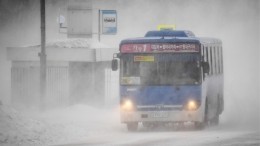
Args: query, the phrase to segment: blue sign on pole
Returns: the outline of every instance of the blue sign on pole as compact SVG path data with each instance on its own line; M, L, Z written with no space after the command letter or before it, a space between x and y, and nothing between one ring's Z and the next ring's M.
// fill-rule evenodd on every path
M102 10L102 34L116 34L117 32L117 15L116 10Z

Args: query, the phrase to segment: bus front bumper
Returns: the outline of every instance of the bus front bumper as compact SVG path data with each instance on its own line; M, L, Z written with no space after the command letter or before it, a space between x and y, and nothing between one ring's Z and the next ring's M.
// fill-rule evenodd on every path
M122 123L135 122L202 122L204 118L203 112L202 112L201 108L200 108L195 111L178 110L166 111L133 111L131 112L121 111L121 121Z

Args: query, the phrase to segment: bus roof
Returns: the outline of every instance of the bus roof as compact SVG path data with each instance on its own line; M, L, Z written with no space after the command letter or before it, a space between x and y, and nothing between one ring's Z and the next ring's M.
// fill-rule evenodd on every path
M171 37L195 37L194 33L190 31L186 30L163 30L161 31L148 31L145 36L146 37L168 37L166 36Z
M222 42L218 39L212 38L208 38L204 37L204 38L199 37L195 37L194 33L190 31L184 30L164 30L162 31L148 31L144 37L135 38L125 39L121 41L120 46L123 44L142 43L183 43L192 43L209 44L218 44Z

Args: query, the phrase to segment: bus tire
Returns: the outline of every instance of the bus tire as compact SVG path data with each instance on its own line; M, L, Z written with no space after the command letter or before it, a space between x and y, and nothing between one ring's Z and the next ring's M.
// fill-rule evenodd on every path
M208 98L206 98L205 106L204 119L203 124L204 122L204 126L207 125L209 120L208 115L208 108L209 110L208 105Z
M224 102L223 97L219 97L219 105L218 109L220 109L218 111L219 115L222 114L222 113L224 109Z
M142 124L144 128L148 129L149 130L156 128L157 125L158 127L158 124L154 122L143 122Z
M127 123L127 127L128 131L134 132L132 131L137 131L138 127L138 122L129 122L131 123Z
M208 122L208 101L206 97L205 105L204 118L202 122L195 122L194 124L196 129L199 130L203 130L206 126Z
M219 116L221 113L221 108L222 104L221 106L222 103L220 98L218 95L218 101L217 110L216 114L213 119L210 120L210 122L214 125L218 125L219 123Z
M196 130L203 130L205 127L205 122L195 122L194 125Z
M219 125L219 114L217 114L212 120L212 124L215 125Z

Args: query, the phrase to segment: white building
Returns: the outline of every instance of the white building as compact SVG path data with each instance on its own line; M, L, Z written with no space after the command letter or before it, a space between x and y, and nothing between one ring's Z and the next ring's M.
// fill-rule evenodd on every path
M118 72L111 72L110 65L114 53L118 52L118 46L115 47L115 43L111 43L111 40L116 42L116 34L110 35L103 35L101 9L111 10L110 3L108 6L105 1L99 1L95 3L90 0L85 1L81 0L54 0L46 2L46 25L47 41L46 45L47 59L47 79L46 96L44 100L45 104L49 107L54 107L60 105L65 105L77 103L86 103L98 105L110 104L117 101L118 93ZM38 54L42 46L38 45L22 47L7 47L7 58L12 62L11 73L11 102L15 104L18 103L27 106L38 106L40 99L40 64ZM47 40L57 40L51 42ZM105 4L106 8L101 6Z

